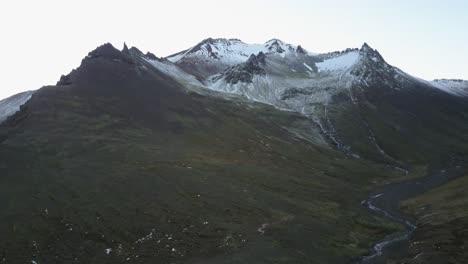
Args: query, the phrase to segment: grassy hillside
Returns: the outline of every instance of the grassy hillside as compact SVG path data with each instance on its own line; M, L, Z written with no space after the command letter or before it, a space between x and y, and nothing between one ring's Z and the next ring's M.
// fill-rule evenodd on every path
M370 87L354 87L352 91L356 103L352 103L347 92L334 97L334 103L328 106L328 117L334 127L337 137L344 145L349 146L353 153L357 153L364 158L408 168L412 168L416 166L425 166L429 164L440 167L454 159L458 159L468 152L468 125L465 121L468 117L468 106L466 98L458 98L418 83L411 83L400 89L395 89L398 83L377 83L369 83Z
M371 215L361 203L375 185L423 175L427 170L461 157L467 151L466 136L468 128L464 122L467 111L463 101L439 94L381 92L392 91L392 87L378 87L356 96L360 104L355 104L341 94L324 110L327 127L359 157L345 154L329 146L314 121L295 113L279 111L269 106L232 98L228 100L191 93L171 78L152 68L128 52L120 52L107 44L88 54L80 67L61 79L57 85L42 88L13 116L0 126L0 238L0 259L5 263L309 263L353 263L367 252L372 243L402 227ZM432 203L434 212L449 212L447 218L435 218L418 229L415 239L425 239L425 230L443 241L449 236L444 230L454 230L449 250L463 242L464 223L462 182L436 191L434 196L422 197L408 203L408 211L414 213L419 204ZM396 165L412 168L408 175ZM453 207L441 206L446 201L453 202Z
M403 209L416 217L418 226L411 241L410 251L407 258L396 262L415 263L468 263L468 255L466 251L468 237L468 199L466 192L468 185L468 175L466 175L416 198L408 200L403 205Z

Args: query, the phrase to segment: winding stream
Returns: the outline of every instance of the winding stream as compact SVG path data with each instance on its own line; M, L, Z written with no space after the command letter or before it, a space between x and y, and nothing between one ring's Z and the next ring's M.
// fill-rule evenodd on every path
M399 232L388 235L376 243L372 246L370 255L362 257L359 263L364 264L376 264L385 263L387 259L404 255L409 245L409 239L412 233L417 227L412 218L404 214L400 210L400 202L423 193L441 185L457 177L462 175L464 170L461 166L455 166L448 169L433 171L424 177L386 185L379 188L376 192L372 193L367 200L362 201L362 205L365 206L374 213L384 217L394 222L404 225L404 230Z

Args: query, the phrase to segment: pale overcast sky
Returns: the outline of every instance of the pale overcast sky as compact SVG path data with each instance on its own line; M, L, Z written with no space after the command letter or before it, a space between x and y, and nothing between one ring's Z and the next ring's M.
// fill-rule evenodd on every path
M60 76L79 66L81 59L98 45L110 42L120 49L124 41L144 51L150 51L159 56L166 56L194 45L207 37L238 38L248 43L262 43L272 38L278 38L292 44L301 45L310 51L325 52L360 46L365 42L378 49L388 62L414 75L425 79L444 78L468 78L468 1L460 0L411 0L357 0L353 1L341 0L290 0L286 1L264 0L208 0L186 1L178 0L154 1L103 1L32 0L28 1L15 0L0 2L0 47L2 54L0 61L0 98L25 90L36 89L48 84L55 84Z

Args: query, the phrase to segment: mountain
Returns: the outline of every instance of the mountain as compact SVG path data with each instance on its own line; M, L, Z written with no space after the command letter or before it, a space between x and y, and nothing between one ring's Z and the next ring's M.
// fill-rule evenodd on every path
M88 263L164 262L187 263L232 263L241 260L259 263L281 260L303 263L314 261L340 262L357 257L367 251L367 242L379 234L395 229L369 213L358 203L366 194L365 186L373 179L391 178L395 175L378 164L351 159L328 146L314 123L297 113L279 111L269 106L237 98L227 100L216 94L207 96L195 93L153 65L166 69L173 66L163 59L143 55L135 49L118 50L106 44L89 53L78 68L61 78L57 85L44 87L34 93L29 101L0 127L0 209L0 236L10 238L0 242L2 257L7 263L64 263L78 261ZM361 175L359 179L350 178L348 172ZM320 244L303 242L321 240ZM348 220L337 223L334 219ZM350 248L349 243L359 243Z
M102 45L88 54L77 69L61 77L57 84L1 101L8 111L0 128L0 237L9 238L0 241L0 259L6 263L353 263L368 253L372 244L388 234L402 229L401 225L377 214L371 214L361 203L371 191L386 183L419 177L455 164L466 164L468 149L468 104L461 85L437 85L414 77L387 63L378 51L365 44L360 48L322 54L310 53L300 46L291 45L275 39L262 44L246 44L239 40L208 39L193 47L164 59L132 47L118 50L110 44ZM444 232L440 225L426 226L424 230Z
M440 81L428 82L412 76L393 66L388 64L378 51L364 43L360 49L348 49L343 51L320 54L305 52L302 47L298 47L276 40L268 42L264 45L248 45L237 40L209 39L186 51L168 58L187 72L195 74L200 69L214 69L196 77L209 89L225 93L237 94L252 100L272 105L279 109L301 113L312 119L320 128L329 141L343 151L355 156L364 156L369 159L385 161L400 167L407 167L399 160L415 160L426 159L420 153L421 148L441 156L441 145L433 148L426 143L437 135L441 138L445 138L447 134L458 134L462 139L468 131L466 126L462 125L467 110L465 81ZM401 150L408 140L414 140L416 148ZM443 151L449 152L453 147L451 142L447 142ZM456 123L459 133L450 130L453 125L444 122ZM267 49L273 43L278 44L281 48ZM212 56L203 50L216 52ZM434 120L441 120L439 124L434 124ZM407 130L402 130L403 123ZM389 107L389 111L381 111ZM418 124L414 123L414 119L418 120ZM398 144L400 149L394 148ZM399 119L395 120L397 114Z

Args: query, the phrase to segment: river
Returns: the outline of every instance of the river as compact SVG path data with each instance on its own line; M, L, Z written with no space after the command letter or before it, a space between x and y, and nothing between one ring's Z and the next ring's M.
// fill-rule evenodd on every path
M362 202L362 205L367 207L374 213L384 217L394 222L402 224L405 227L403 231L388 235L373 245L371 249L370 255L362 257L359 263L364 264L385 264L387 259L400 257L405 255L409 246L409 240L413 231L418 227L413 218L403 213L400 209L400 202L421 194L439 186L457 177L463 175L464 169L462 166L454 166L449 168L441 170L433 170L425 176L421 178L412 179L396 183L385 185L377 189L375 192L371 193L368 199Z

